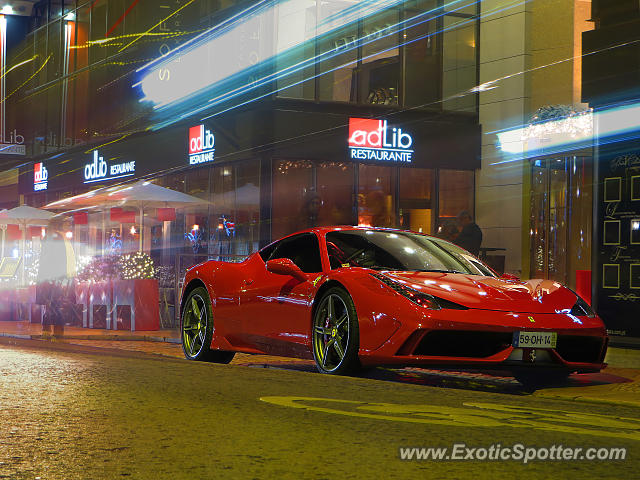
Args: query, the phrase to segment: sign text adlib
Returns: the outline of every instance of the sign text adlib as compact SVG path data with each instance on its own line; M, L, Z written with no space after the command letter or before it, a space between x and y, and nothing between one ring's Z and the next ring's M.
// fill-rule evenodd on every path
M214 160L215 145L215 138L213 133L203 125L200 125L189 128L189 164L194 165L211 162Z
M411 149L413 142L412 136L398 127L389 127L387 120L355 118L349 118L349 141L350 158L354 160L367 160L411 163L414 150Z

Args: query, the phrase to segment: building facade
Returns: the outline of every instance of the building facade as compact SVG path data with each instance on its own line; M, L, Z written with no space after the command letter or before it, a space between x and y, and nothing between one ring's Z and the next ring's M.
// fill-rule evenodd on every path
M18 174L16 203L56 210L72 219L75 248L81 258L140 251L149 254L161 271L161 326L175 327L177 294L185 268L208 259L238 260L285 234L314 225L353 224L407 228L433 234L454 221L458 212L475 210L475 171L480 165L480 130L477 99L479 36L478 4L461 1L452 6L438 0L373 2L232 2L204 1L141 2L129 11L123 1L41 2L26 40L8 56L11 70L5 77L7 92L15 92L7 101L7 130L19 134L27 154ZM189 203L127 201L90 203L93 194L143 180L191 196ZM25 248L37 253L40 233L30 229Z
M597 187L594 191L594 228L592 258L593 272L593 300L597 310L614 334L636 336L640 335L640 207L640 149L638 121L640 94L637 81L640 73L639 46L640 4L631 1L609 2L593 1L594 30L584 34L584 54L583 98L593 106L598 119L595 130L597 141L594 151L594 177Z

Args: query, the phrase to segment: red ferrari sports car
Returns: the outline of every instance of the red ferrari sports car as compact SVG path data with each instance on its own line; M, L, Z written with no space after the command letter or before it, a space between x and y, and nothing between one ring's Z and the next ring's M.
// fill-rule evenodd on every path
M608 338L603 324L587 303L571 290L552 280L521 280L501 277L477 258L452 243L428 235L390 229L351 227L320 227L296 233L275 242L239 263L209 261L192 267L186 274L181 300L181 337L186 359L229 362L237 351L314 359L319 372L338 374L352 372L363 366L433 366L511 371L519 380L536 376L546 379L562 377L574 372L596 372L603 368Z

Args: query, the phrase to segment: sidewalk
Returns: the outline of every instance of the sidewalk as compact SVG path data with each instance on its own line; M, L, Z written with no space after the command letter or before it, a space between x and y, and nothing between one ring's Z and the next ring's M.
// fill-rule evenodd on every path
M605 360L609 365L603 372L595 374L574 375L561 385L538 390L533 395L542 397L571 400L599 402L640 407L640 350L610 347ZM65 327L64 337L53 339L57 342L100 348L124 350L180 358L184 358L180 342L180 332L176 330L166 330L139 332L121 331ZM314 371L313 361L261 355L237 354L232 363L236 365L302 369L306 371ZM0 322L0 341L12 338L47 341L50 337L43 337L41 325L24 322ZM450 372L451 376L472 381L479 376ZM515 380L496 377L496 385L515 382ZM483 375L483 381L491 382L491 375ZM425 375L433 375L433 371L422 369ZM406 371L419 373L420 369L411 368ZM448 372L438 372L437 376L446 376Z
M95 340L118 341L138 341L157 342L180 343L180 333L178 329L168 330L144 331L132 331L98 329L64 326L64 340ZM0 322L0 336L30 339L42 339L42 325L37 323L33 323L22 321L20 322Z

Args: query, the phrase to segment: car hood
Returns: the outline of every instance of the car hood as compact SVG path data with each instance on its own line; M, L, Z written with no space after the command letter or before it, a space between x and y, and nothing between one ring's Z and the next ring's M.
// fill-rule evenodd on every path
M555 281L537 279L525 281L506 280L493 277L453 273L431 272L407 272L392 271L383 273L388 277L416 290L460 304L470 308L525 313L558 313L562 310L571 309L576 302L577 296L570 290Z

